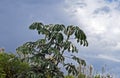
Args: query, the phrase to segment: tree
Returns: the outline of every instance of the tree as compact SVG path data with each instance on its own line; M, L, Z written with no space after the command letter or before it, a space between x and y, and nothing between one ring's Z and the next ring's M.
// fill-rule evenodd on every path
M27 71L28 69L29 71L29 65L25 62L21 62L21 60L13 54L3 52L1 53L0 54L0 78L25 78L26 75L25 75Z
M41 35L39 40L32 42L27 42L21 46L17 48L17 52L23 61L25 61L29 62L31 66L31 71L29 72L32 72L31 76L36 74L36 77L45 78L59 78L64 77L63 74L62 69L61 71L60 66L66 67L64 68L68 71L68 75L69 74L77 75L78 73L76 68L74 64L72 63L66 63L65 60L67 58L73 59L75 61L79 64L86 65L85 61L74 55L75 52L78 53L78 50L74 43L72 39L76 40L77 43L84 46L88 46L88 44L86 36L84 32L77 26L69 25L70 26L65 26L62 24L51 24L45 25L42 23L36 22L32 24L31 24L29 28L32 30L37 30L38 34ZM65 53L66 53L71 56L66 56Z

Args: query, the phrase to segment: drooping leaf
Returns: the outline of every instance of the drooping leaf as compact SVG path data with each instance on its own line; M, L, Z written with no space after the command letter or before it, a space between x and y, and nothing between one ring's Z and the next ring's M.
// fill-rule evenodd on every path
M78 73L77 69L76 69L75 65L72 64L72 63L68 63L64 65L67 71L68 71L68 75L69 74L77 75Z
M64 37L63 37L62 33L58 33L56 36L57 43L59 43L63 42Z

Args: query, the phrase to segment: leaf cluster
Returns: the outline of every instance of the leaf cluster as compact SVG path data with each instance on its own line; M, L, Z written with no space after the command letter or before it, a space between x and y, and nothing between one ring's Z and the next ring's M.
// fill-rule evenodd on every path
M25 61L29 62L31 66L31 70L33 73L37 73L37 75L43 76L45 77L43 78L48 78L44 76L46 75L46 76L49 75L51 77L63 77L63 73L59 67L60 65L64 65L62 66L65 67L69 74L71 73L72 74L77 75L76 66L70 63L65 63L65 61L66 57L64 56L65 52L72 53L76 52L77 53L78 53L78 49L77 48L71 39L72 38L77 41L80 45L87 46L88 46L87 38L85 34L78 26L74 26L72 25L66 26L62 24L52 24L44 25L44 24L40 22L36 22L32 24L31 24L29 28L32 30L37 30L37 31L39 35L44 35L40 39L34 42L27 42L21 46L17 48L17 52L23 61ZM72 59L80 64L82 64L86 65L85 61L73 55L72 55L68 58Z

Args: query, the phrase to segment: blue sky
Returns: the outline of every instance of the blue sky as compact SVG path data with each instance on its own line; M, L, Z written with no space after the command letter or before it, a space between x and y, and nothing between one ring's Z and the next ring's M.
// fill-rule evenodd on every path
M37 40L40 36L37 35L36 32L28 30L29 25L36 21L38 22L42 22L46 24L50 24L50 23L54 24L58 23L67 25L71 24L80 26L80 28L84 30L88 38L89 43L89 47L81 47L83 46L78 47L80 51L79 56L85 59L86 59L89 64L93 64L96 69L100 68L104 65L107 64L108 68L109 71L116 75L116 77L114 78L120 78L119 76L120 70L120 52L120 25L120 21L119 23L120 17L120 0L0 0L0 47L1 47L5 48L7 52L15 52L15 49L19 46L23 44L24 42L29 41Z

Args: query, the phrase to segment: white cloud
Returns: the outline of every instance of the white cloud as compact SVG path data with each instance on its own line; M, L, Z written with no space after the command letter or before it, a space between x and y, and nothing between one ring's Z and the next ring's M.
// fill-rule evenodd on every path
M87 35L89 43L89 44L88 48L79 48L80 52L80 54L79 55L84 57L87 58L86 60L91 61L88 59L93 59L95 61L94 63L98 63L97 61L98 59L103 60L105 60L101 62L109 63L111 66L116 66L115 68L119 67L120 66L115 64L118 63L120 63L120 57L119 59L120 53L119 55L120 47L120 21L120 1L118 0L111 0L113 1L105 0L70 0L65 0L66 4L67 5L65 9L64 9L68 15L69 15L71 20L73 20L76 24L80 25L80 27L84 30ZM114 70L115 73L119 75L119 70ZM115 77L118 78L120 77ZM93 64L95 65L97 64Z
M91 47L96 48L99 50L103 50L104 52L105 48L107 50L112 50L110 51L115 50L113 51L117 50L120 50L119 44L120 40L119 41L120 33L120 24L119 19L120 21L120 14L119 16L120 11L115 8L118 7L118 2L109 2L106 0L106 3L105 0L79 0L75 1L71 0L66 0L67 8L66 6L65 10L70 16L71 14L71 20L72 18L74 22L75 21L78 24L82 25L82 27L88 36L88 40L90 41L89 43ZM94 41L94 43L91 42Z

